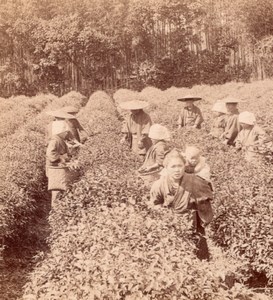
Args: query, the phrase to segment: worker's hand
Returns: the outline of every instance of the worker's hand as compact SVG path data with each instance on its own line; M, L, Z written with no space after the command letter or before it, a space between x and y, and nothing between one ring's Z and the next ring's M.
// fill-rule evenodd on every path
M72 161L69 163L67 165L70 170L75 170L79 169L80 166L78 160L73 160L75 161Z
M142 167L138 169L139 174L140 173L142 173L146 172L146 168L144 167Z
M183 127L180 125L178 125L178 129L181 129Z
M191 127L196 128L197 128L197 125L195 124Z
M165 207L167 207L171 205L174 199L174 197L169 195L165 198L163 205Z
M124 144L126 141L126 137L123 137L120 141L121 144Z
M222 143L225 145L229 144L228 143L228 140L226 138Z
M138 148L140 149L144 149L144 144L142 140L141 140L139 141L138 142Z
M222 133L219 137L219 139L224 139L224 133Z
M65 161L66 162L70 161L71 158L68 154L64 154L62 157Z
M89 137L85 136L81 138L81 143L83 144L89 139L87 138Z

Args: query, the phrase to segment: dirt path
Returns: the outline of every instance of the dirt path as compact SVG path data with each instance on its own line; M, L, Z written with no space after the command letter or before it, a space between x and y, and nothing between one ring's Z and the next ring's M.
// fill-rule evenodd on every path
M16 244L10 241L7 241L7 247L4 253L4 262L0 268L0 300L11 300L19 299L22 297L23 287L28 280L28 275L33 269L35 262L35 257L38 255L42 255L48 251L46 240L50 233L50 228L47 220L49 215L50 207L48 199L40 199L39 206L36 211L33 219L26 229L26 235L19 240Z

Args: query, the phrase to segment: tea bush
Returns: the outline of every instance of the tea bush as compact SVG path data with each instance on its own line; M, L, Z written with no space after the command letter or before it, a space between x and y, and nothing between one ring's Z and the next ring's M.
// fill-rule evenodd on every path
M53 101L56 97L52 95L44 95L43 94L30 98L23 96L19 96L14 98L4 99L3 104L0 100L0 138L8 136L12 134L21 126L22 126L32 118L36 117L41 111Z

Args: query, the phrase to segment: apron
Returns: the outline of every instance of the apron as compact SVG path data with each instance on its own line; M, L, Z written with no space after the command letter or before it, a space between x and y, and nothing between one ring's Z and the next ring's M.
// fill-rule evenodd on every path
M48 189L49 191L54 190L64 191L67 190L68 187L71 179L70 176L70 172L68 168L68 167L49 166L47 167L48 183Z

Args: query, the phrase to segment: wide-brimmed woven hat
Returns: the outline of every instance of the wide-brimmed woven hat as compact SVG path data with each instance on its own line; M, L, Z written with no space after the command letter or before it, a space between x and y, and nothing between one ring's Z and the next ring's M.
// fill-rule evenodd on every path
M192 101L197 101L202 100L202 98L197 96L191 95L188 95L181 97L176 100L179 101L183 101L181 102Z
M164 140L169 141L171 139L171 135L169 131L165 126L158 124L153 124L150 128L148 136L152 139L160 140Z
M66 106L61 109L61 110L67 113L78 113L79 111L80 110L76 107L72 106Z
M250 125L254 125L256 123L256 119L254 113L248 112L249 111L245 111L241 113L240 112L238 119L239 122L242 123Z
M225 113L226 115L227 111L226 106L224 102L217 101L213 106L212 109L212 111L216 112Z
M242 100L236 98L230 97L226 97L228 98L224 98L224 99L220 101L227 104L228 103L234 104L242 102Z
M47 114L54 117L65 119L71 119L75 118L74 116L65 112L61 110L57 110L53 111L49 111L45 113Z
M142 109L146 108L149 104L148 102L139 100L131 100L133 101L128 101L120 103L119 105L122 109L131 110L135 110Z

